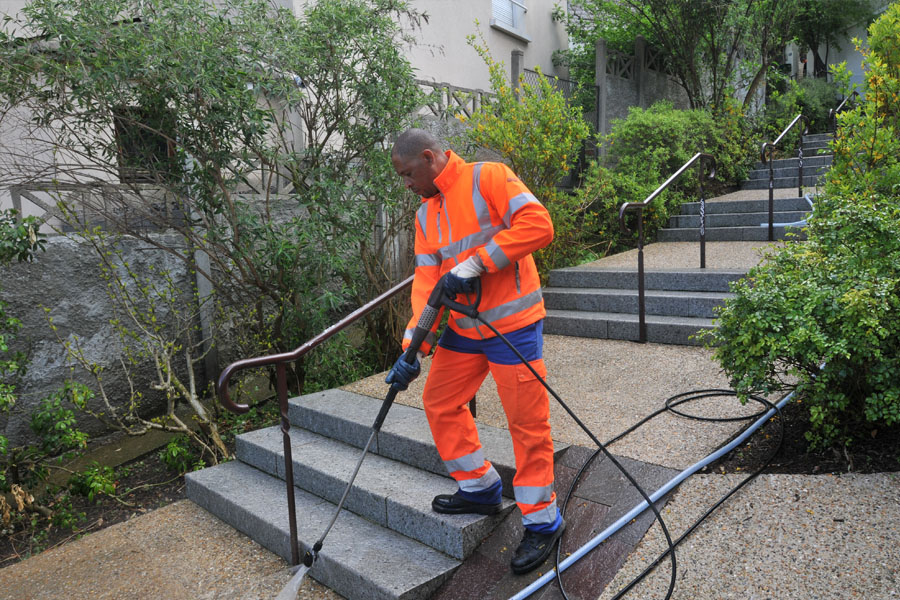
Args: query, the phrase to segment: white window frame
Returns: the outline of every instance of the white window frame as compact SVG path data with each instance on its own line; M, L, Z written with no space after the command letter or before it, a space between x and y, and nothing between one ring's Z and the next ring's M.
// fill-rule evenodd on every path
M527 8L523 1L517 0L492 0L492 17L490 21L490 26L511 36L527 43L532 41L531 37L527 35L525 28L525 16L527 12Z

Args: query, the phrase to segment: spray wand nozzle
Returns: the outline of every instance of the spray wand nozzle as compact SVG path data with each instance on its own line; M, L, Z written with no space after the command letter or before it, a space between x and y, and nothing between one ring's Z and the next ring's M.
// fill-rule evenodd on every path
M318 559L319 551L322 549L323 543L321 539L314 544L312 548L305 553L303 560L303 564L307 567L311 567L314 561Z

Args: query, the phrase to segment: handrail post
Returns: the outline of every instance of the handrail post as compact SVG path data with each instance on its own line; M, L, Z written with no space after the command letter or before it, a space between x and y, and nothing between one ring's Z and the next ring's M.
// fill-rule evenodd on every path
M773 158L771 150L769 150L768 158L769 168L768 199L768 241L774 241L774 179Z
M639 319L639 343L647 343L645 297L644 257L643 252L644 241L643 226L643 209L638 210L638 299Z
M291 425L288 416L287 379L286 374L286 366L283 361L276 365L276 382L281 421L281 427L283 442L285 473L285 482L287 490L288 512L290 536L291 564L295 566L300 564L300 556L297 535L297 528L293 470L292 452L290 434Z
M699 173L699 189L700 203L699 207L700 213L700 269L706 268L706 215L705 198L703 182L704 178L704 162L701 158L698 169Z
M802 198L803 196L803 136L807 133L809 120L806 117L801 115L800 120L800 138L798 156L799 161L798 166L798 196Z

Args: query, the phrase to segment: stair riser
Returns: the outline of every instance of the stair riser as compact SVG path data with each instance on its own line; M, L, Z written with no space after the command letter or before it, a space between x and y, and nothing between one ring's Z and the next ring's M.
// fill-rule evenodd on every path
M775 179L779 179L791 177L795 178L798 177L799 171L797 167L785 167L773 169L773 175ZM804 178L814 175L821 176L829 170L831 166L812 166L804 164ZM763 180L768 181L769 177L769 171L766 167L766 169L751 170L748 175L748 180Z
M758 213L740 213L729 215L706 215L706 228L731 227L752 227L768 222L768 213L763 211ZM700 229L700 215L688 215L671 217L668 224L669 228L685 228ZM810 212L775 212L773 223L790 223L805 220Z
M706 241L710 242L717 241L768 241L768 227L731 227L729 228L715 228L706 230ZM659 242L699 242L699 229L663 229L658 231L657 238ZM781 240L786 239L786 233L789 229L795 236L790 239L799 240L805 239L805 235L797 228L774 227L774 240Z
M637 321L629 321L601 318L592 318L586 313L584 318L560 317L548 314L544 324L544 332L550 334L592 338L639 341L639 325ZM647 322L647 341L654 343L682 345L702 345L700 341L691 338L701 329L694 325L656 324ZM702 329L712 329L710 325Z
M776 189L789 189L798 187L798 179L795 175L794 177L779 178L773 181L773 186ZM769 183L768 179L763 180L747 180L741 184L741 190L767 190ZM804 187L807 188L804 192L812 192L815 187L824 183L822 179L817 176L810 176L804 175Z
M705 202L705 209L707 216L724 214L759 213L768 211L768 199L766 194L761 194L762 198L755 200ZM805 198L799 197L795 198L775 198L773 203L775 212L806 212L810 210L810 205ZM690 202L681 205L680 215L699 215L700 202Z
M634 314L638 314L638 299L636 293L625 293L617 295L582 293L558 293L546 289L544 296L545 304L548 309ZM710 318L714 318L714 308L721 305L725 299L672 297L645 295L645 314L659 315Z
M645 290L703 291L714 292L729 292L728 283L744 276L745 272L733 271L720 271L702 270L698 269L693 271L645 272ZM547 290L554 287L607 288L637 291L638 283L636 268L638 263L635 259L635 268L631 270L595 270L571 268L551 271Z

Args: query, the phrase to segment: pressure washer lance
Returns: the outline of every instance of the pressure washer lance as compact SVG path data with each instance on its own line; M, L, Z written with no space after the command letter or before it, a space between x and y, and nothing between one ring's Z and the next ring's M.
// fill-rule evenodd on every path
M297 566L295 574L276 599L295 598L302 578L317 560L325 538L333 526L353 485L362 463L376 435L380 430L385 418L399 391L396 384L392 384L384 400L380 410L372 426L372 431L334 513L332 519L319 539L304 555L303 564ZM437 319L443 305L468 315L477 314L477 308L480 303L482 292L479 278L475 282L476 301L470 305L458 303L444 293L444 278L442 277L435 285L420 316L413 333L411 342L402 358L409 364L415 363L418 350Z

